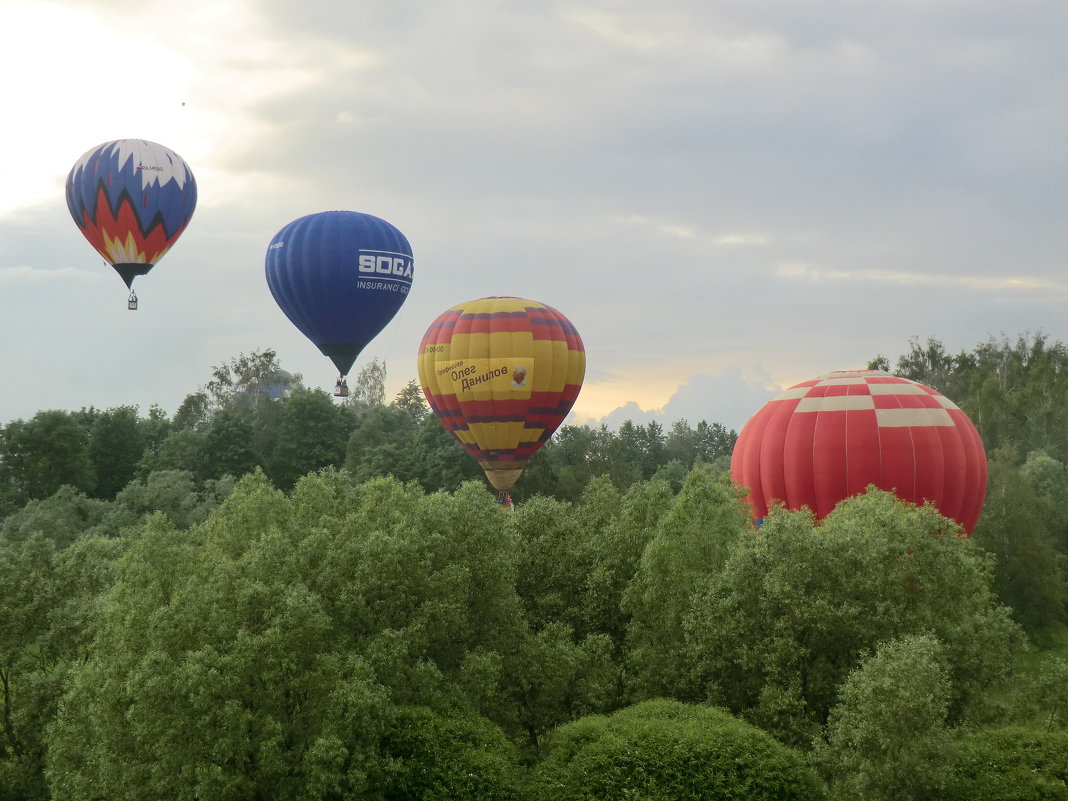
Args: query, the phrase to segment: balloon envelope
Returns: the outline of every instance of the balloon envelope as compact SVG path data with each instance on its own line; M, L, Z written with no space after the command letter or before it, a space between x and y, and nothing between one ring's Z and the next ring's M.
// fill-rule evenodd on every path
M191 170L182 158L166 147L146 140L121 139L102 144L86 152L71 169L66 184L66 199L72 217L85 237L107 262L113 266L129 287L136 276L145 274L163 257L185 230L194 212L197 199L197 185Z
M585 352L580 336L568 319L554 308L535 301L511 297L489 297L457 305L440 315L429 327L419 348L418 371L424 395L444 426L482 466L493 486L502 491L512 487L530 458L563 422L578 396L585 372Z
M732 480L751 491L748 500L754 519L762 520L775 500L795 511L806 505L819 519L828 514L839 501L864 491L870 483L916 505L930 500L944 516L953 518L970 534L977 522L986 493L987 467L984 447L974 425L956 405L932 388L880 371L837 371L791 387L767 403L742 428L731 457Z
M266 280L272 294L285 315L333 362L342 376L346 375L360 352L392 319L408 296L413 278L413 258L411 246L403 234L389 222L372 215L350 211L327 211L301 217L282 228L270 242L266 257Z

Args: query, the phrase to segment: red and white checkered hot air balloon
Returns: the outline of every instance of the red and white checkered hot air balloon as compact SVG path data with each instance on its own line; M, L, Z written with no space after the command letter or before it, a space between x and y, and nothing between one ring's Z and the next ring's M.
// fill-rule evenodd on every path
M795 511L806 506L820 519L829 513L839 501L863 492L869 484L894 493L901 499L920 505L929 500L944 516L955 519L969 535L978 519L986 493L987 465L984 447L975 426L954 403L930 387L880 371L835 371L789 388L763 406L742 429L731 457L732 480L751 491L747 500L759 525L775 500Z

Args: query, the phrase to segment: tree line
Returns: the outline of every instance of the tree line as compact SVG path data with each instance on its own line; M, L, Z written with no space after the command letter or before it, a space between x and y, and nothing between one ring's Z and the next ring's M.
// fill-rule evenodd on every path
M158 410L47 412L4 426L0 442L5 510L0 527L0 799L426 799L473 798L530 800L632 797L789 799L1068 798L1068 662L1064 657L1068 479L1052 425L1068 414L1066 349L1039 337L979 346L1006 352L1006 395L1062 391L1049 409L1023 419L1007 411L1018 400L982 390L990 376L978 367L966 383L951 369L936 384L976 420L992 457L989 498L973 538L950 536L952 522L875 490L848 501L817 526L807 513L776 512L757 533L726 468L735 433L716 425L564 427L530 464L514 513L499 508L471 460L426 410L414 385L385 404L382 366L365 367L346 405L298 384L267 351L226 364L169 419ZM940 346L913 341L894 372L930 367ZM992 430L985 432L970 405L981 402Z
M282 370L272 350L237 357L213 369L211 380L187 397L170 419L156 406L143 415L133 406L76 411L44 410L29 420L15 420L0 429L0 513L9 514L29 501L47 498L66 485L94 498L111 501L133 481L144 481L155 471L185 471L200 482L244 475L258 468L279 488L290 489L302 475L327 467L345 468L358 480L390 474L405 482L414 480L427 491L456 489L465 480L480 478L482 472L429 411L419 386L412 380L387 404L385 396L385 366L375 360L359 372L347 402L337 403L322 390L303 388L299 377ZM697 461L726 467L737 434L718 424L677 422L666 433L656 421L640 427L628 421L617 431L587 426L563 426L532 463L515 495L518 500L540 494L575 501L591 478L607 474L619 488L661 473L677 487L688 469Z
M957 403L977 427L987 452L989 472L987 497L973 538L995 557L995 584L1000 598L1013 609L1016 617L1038 642L1048 643L1066 622L1068 555L1068 347L1039 333L1019 336L1015 340L991 338L968 351L950 352L937 339L910 339L908 351L898 358L892 372L935 388ZM889 369L889 360L878 355L868 367Z

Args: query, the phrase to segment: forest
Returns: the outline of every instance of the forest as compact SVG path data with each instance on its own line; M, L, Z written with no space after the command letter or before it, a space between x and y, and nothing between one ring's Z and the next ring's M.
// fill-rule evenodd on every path
M171 416L157 407L41 411L0 429L0 801L198 799L223 801L712 799L955 800L1068 799L1068 346L1030 332L953 353L935 339L911 339L897 360L876 354L868 365L937 388L966 412L982 436L989 463L988 492L979 522L970 538L930 506L916 507L874 488L843 502L818 525L809 513L774 510L758 531L728 471L736 432L712 422L561 428L533 459L513 492L514 510L498 505L479 468L430 412L415 381L387 399L383 364L366 364L343 403L286 372L269 348L219 364Z

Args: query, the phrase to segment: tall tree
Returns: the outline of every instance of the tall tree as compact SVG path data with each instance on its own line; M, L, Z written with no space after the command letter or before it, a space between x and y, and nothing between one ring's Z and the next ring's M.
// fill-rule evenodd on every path
M627 419L621 425L617 433L609 436L607 452L608 462L608 474L619 489L623 489L644 478L644 469L647 463L646 436L644 428Z
M677 460L688 469L699 461L723 469L727 469L737 435L733 430L728 430L718 423L710 424L702 419L695 428L691 428L686 420L678 420L673 425L666 438L662 461Z
M651 478L659 466L665 463L665 455L666 437L660 424L655 421L650 421L638 430L638 437L642 450L642 458L641 462L642 478L646 479Z
M702 419L697 425L694 431L694 440L696 451L696 457L702 462L724 470L728 468L730 459L738 436L737 432L718 423L710 423Z
M978 345L969 353L950 354L938 340L929 339L922 346L916 338L911 339L909 352L899 357L895 371L899 375L932 386L960 405L976 426L988 450L1014 443L1023 454L1042 449L1059 461L1068 461L1068 408L1062 400L1068 396L1068 345L1050 341L1044 333L1018 336L1016 340L992 338Z
M454 491L465 481L482 479L483 473L477 463L463 448L453 435L446 430L435 416L429 414L423 416L418 423L413 438L407 446L407 459L412 471L412 476L428 493L439 490Z
M1065 554L1058 551L1051 526L1055 521L1051 505L1039 494L1038 489L1021 465L1018 452L1011 445L997 449L990 457L988 491L982 514L973 533L973 540L996 557L994 572L996 593L1002 601L1013 609L1015 617L1032 637L1047 643L1068 619L1068 574Z
M171 421L174 430L202 430L209 423L211 414L209 397L202 389L190 394L183 400Z
M667 484L657 480L635 483L622 496L605 476L588 483L577 512L583 538L593 556L590 572L585 578L579 617L581 623L580 632L605 634L610 637L617 653L622 652L630 615L624 611L623 597L639 569L644 551L673 504L674 494Z
M89 437L86 430L68 413L56 410L38 412L30 421L16 420L8 423L0 435L0 483L6 484L11 490L18 503L48 497L65 484L87 493L92 492L96 484L95 470L89 451Z
M227 475L239 477L251 472L263 464L263 457L254 449L254 427L250 415L243 410L235 408L222 409L215 414L205 432L204 445L204 462L198 468L199 474L209 477L217 478Z
M535 457L548 460L548 466L555 477L555 482L545 482L550 486L554 486L556 490L553 494L562 499L576 501L580 498L587 483L596 476L607 475L619 486L628 485L638 478L636 468L616 464L617 458L616 436L603 424L597 428L586 426L562 426ZM626 472L625 477L617 481L617 475Z
M354 423L350 410L340 405L336 405L331 397L321 390L297 390L280 408L275 446L267 461L268 475L281 487L288 489L304 474L329 466L340 466L344 463L346 445Z
M1012 442L1023 453L1042 450L1061 462L1068 460L1068 406L1063 401L1068 395L1068 347L1060 343L1049 343L1044 335L1038 334L1029 338L1021 336L1014 342L992 339L975 348L976 371L970 397L962 407L975 423L989 451Z
M429 411L429 407L418 382L413 378L395 396L390 406L404 411L416 422Z
M96 484L94 495L99 498L111 499L131 480L145 451L146 441L137 408L132 406L122 406L109 409L97 416L90 430L88 451L95 468Z
M171 422L164 411L158 405L152 404L149 409L148 415L139 419L138 423L145 448L145 453L156 453L173 428Z
M583 530L570 504L544 497L535 497L518 506L514 512L513 527L518 536L518 558L517 591L523 600L530 625L537 631L553 622L564 622L573 628L584 623L577 618L581 612L580 599L593 556L588 547L589 532Z
M246 355L242 353L225 363L212 367L212 377L203 389L212 412L231 406L238 406L255 409L261 402L285 397L301 387L301 377L281 369L275 350L269 348Z
M386 364L376 358L362 367L351 384L350 390L349 403L359 406L385 405L385 387L387 376Z
M209 441L207 431L175 426L155 452L146 451L135 473L141 479L147 478L155 470L181 470L189 472L199 478L206 478L214 470L209 463L208 453ZM219 434L218 430L211 440L214 445Z
M117 536L124 528L143 524L144 520L156 513L163 514L170 523L181 529L185 529L206 519L211 511L225 499L236 483L232 474L220 480L208 479L199 483L191 472L177 470L159 470L151 473L143 480L134 480L117 495L114 503L96 530L99 534Z
M108 502L88 497L68 484L47 498L31 501L4 519L0 527L0 540L15 542L27 540L34 534L41 534L50 540L60 549L65 548L87 531L101 523L111 506Z
M681 491L657 525L656 532L643 551L638 568L622 600L623 611L631 616L626 635L627 691L633 701L662 696L689 699L683 625L694 595L722 568L736 544L751 535L749 516L739 494L725 475L714 473L708 466L700 465L691 470Z
M1029 454L1021 469L1024 477L1038 494L1045 521L1053 537L1060 554L1068 556L1068 469L1064 463L1053 458L1043 451L1037 451Z
M934 388L959 404L968 396L975 362L974 357L962 351L957 354L951 354L939 340L930 337L922 345L916 336L909 339L909 351L898 358L894 372L895 374Z
M618 706L619 670L612 657L610 640L602 634L577 638L569 626L554 621L537 631L524 631L502 667L502 688L508 701L512 719L505 724L516 734L520 734L529 758L537 754L556 727L587 715L606 712Z
M362 408L347 442L344 465L359 480L367 480L376 476L393 475L402 480L410 480L417 474L409 456L409 446L417 431L417 421L410 411L394 406L375 405Z
M830 712L825 740L819 741L815 756L832 787L832 798L850 801L861 798L873 801L921 801L942 796L952 776L954 736L947 724L951 687L943 645L930 635L917 634L884 643L848 676L840 691L841 701Z
M285 537L242 528L242 522L276 519L277 501L245 494L235 504L257 503L259 510L230 507L228 536L206 551L158 517L146 523L123 560L93 647L93 656L74 668L50 741L49 778L54 796L73 800L165 798L268 799L360 796L374 786L383 766L376 743L389 717L389 702L363 659L332 646L331 624L320 597L293 577L293 546ZM193 732L210 732L211 737L189 736Z

